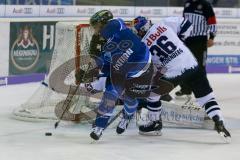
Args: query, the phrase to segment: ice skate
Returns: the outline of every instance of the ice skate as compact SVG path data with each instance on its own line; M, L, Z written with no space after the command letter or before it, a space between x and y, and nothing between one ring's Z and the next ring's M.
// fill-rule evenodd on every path
M156 121L151 121L144 125L139 126L139 134L144 135L157 136L161 136L162 134L161 132L162 128L162 123L161 119Z
M213 121L215 122L215 129L224 140L225 142L230 143L231 141L231 135L227 129L225 128L224 123L221 119L220 121L218 115L217 117L213 117Z
M116 130L117 134L122 134L127 128L130 122L133 117L133 114L129 115L123 110L122 111L122 116L120 122L119 122L117 127Z

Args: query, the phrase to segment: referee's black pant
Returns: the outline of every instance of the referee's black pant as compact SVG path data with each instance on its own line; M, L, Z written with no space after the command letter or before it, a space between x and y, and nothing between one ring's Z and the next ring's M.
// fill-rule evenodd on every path
M207 36L198 36L194 37L190 37L186 39L185 44L190 50L193 54L197 60L199 65L199 69L202 70L203 74L207 75L206 74L206 68L207 50L207 40L208 40ZM181 92L184 94L190 94L192 93L192 89L186 84L184 83L180 85L181 87Z

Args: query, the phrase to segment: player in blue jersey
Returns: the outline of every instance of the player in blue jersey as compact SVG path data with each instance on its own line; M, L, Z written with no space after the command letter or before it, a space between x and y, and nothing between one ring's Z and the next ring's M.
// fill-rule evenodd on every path
M128 124L132 117L138 105L137 97L146 96L148 90L151 82L151 78L153 73L153 66L151 62L151 55L148 49L138 36L135 35L126 25L123 20L119 18L113 20L113 16L111 12L107 10L101 10L93 15L90 20L90 24L94 29L95 35L99 35L104 38L107 42L103 47L100 58L101 60L100 67L102 72L100 76L107 77L106 87L100 104L98 110L95 122L93 126L92 131L90 135L94 140L98 140L101 136L108 123L109 120L112 115L116 102L118 98L122 98L124 104L124 108L122 112L121 120L118 125L116 131L119 135L126 129ZM135 88L139 88L143 89L141 93L136 92Z

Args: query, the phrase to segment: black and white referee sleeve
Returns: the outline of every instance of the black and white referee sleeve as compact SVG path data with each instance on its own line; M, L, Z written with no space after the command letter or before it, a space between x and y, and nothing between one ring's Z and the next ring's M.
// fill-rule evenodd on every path
M210 3L209 5L208 3L206 11L207 12L206 16L207 14L206 18L207 18L208 31L210 35L210 39L214 39L214 36L215 38L217 32L216 19L215 12L214 14L213 8Z

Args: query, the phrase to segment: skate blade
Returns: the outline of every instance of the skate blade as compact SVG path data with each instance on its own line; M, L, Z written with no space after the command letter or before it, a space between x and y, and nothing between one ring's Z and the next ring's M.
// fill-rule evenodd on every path
M230 144L231 142L231 137L228 136L226 137L224 132L220 132L219 134L225 143L226 143Z
M97 144L99 140L98 138L98 140L94 139L91 137L90 138L90 144Z
M98 142L98 140L94 140L92 139L90 143L91 144L97 144Z
M161 136L162 134L162 132L161 131L157 131L145 132L139 131L140 136L141 135L148 136Z

